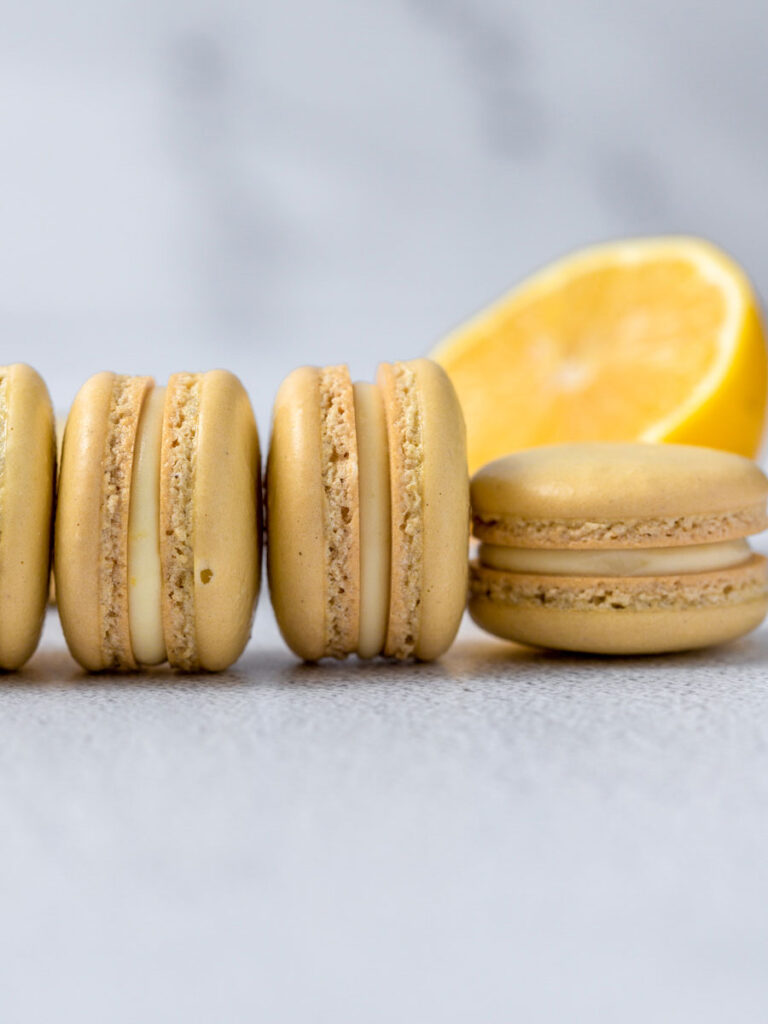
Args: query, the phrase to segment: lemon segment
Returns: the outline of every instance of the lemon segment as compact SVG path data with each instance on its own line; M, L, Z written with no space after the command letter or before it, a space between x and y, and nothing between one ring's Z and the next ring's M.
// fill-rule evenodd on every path
M757 301L745 273L726 255L707 241L691 238L675 237L624 241L579 251L535 275L449 336L431 353L454 381L467 423L470 471L510 451L555 442L587 440L636 440L707 445L754 457L760 445L766 412L766 344Z

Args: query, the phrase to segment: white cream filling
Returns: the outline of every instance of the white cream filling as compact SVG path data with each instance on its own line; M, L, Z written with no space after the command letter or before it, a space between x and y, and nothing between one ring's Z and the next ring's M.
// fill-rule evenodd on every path
M524 549L480 543L478 560L485 566L503 571L533 574L579 576L655 576L713 571L729 568L744 563L752 554L747 540L733 541L666 548L581 550Z
M390 576L391 566L389 455L384 407L378 387L368 382L357 382L353 386L358 458L359 513L360 535L360 595L358 655L363 658L373 657L381 653L385 642L389 611Z
M147 665L159 664L166 660L166 649L163 631L161 595L162 591L162 577L159 544L159 492L161 440L165 387L154 387L146 397L138 426L134 458L129 515L128 560L129 594L129 620L132 650L137 662Z

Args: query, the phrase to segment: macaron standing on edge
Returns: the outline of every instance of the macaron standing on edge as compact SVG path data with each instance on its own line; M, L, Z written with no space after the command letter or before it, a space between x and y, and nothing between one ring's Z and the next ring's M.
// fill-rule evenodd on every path
M444 370L427 359L380 365L376 383L352 382L346 366L298 368L285 379L276 396L267 471L267 552L270 593L278 624L288 646L304 660L346 656L433 659L440 656L454 639L466 603L469 503L464 422L454 390Z
M14 364L0 368L0 670L20 669L36 649L42 627L49 588L52 518L56 459L53 411L46 386L35 370L23 364Z
M768 480L755 464L739 455L693 446L598 442L547 446L524 451L492 462L477 472L472 481L473 531L481 543L471 570L469 611L476 623L497 636L536 646L605 654L657 653L703 647L734 639L757 627L768 610L766 559L751 550L745 538L765 529Z
M65 638L73 656L88 670L131 669L165 662L181 670L223 670L239 657L248 639L259 589L261 540L261 502L259 441L250 401L240 381L224 369L197 374L181 373L171 376L167 388L155 387L151 378L101 373L89 379L79 392L69 414L63 442L55 532L55 569L57 601Z

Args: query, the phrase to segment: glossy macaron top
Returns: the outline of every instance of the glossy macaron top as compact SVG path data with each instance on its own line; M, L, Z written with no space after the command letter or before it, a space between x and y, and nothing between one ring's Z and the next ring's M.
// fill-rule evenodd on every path
M585 442L541 447L519 452L487 464L472 477L471 492L475 535L490 543L537 547L627 547L706 543L748 536L767 527L768 478L747 458L726 452L691 446L612 442Z
M52 407L45 384L35 370L23 363L0 367L0 668L10 670L18 668L31 656L38 642L48 596L51 543L51 528L55 467L55 439Z

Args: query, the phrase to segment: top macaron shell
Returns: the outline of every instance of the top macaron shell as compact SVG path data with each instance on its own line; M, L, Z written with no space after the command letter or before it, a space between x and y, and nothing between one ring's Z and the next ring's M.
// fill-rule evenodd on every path
M0 468L0 514L3 520L0 535L0 668L11 670L21 667L35 650L42 626L48 594L51 545L51 523L55 470L55 440L53 411L45 384L33 369L22 363L0 368L0 418L2 462Z
M486 542L529 547L590 548L661 546L704 543L749 536L768 526L765 509L768 487L766 477L752 461L735 454L692 446L607 442L545 446L520 452L488 464L474 475L471 487L475 535Z

